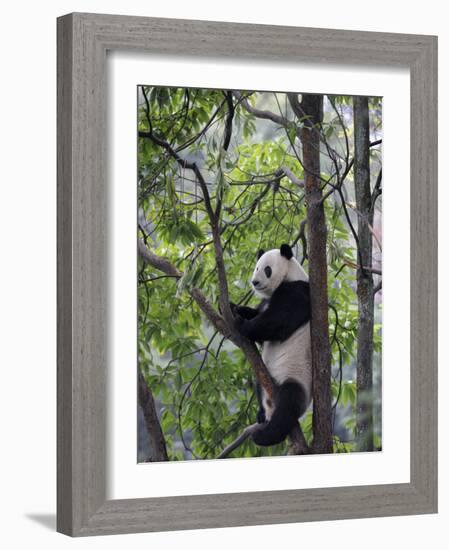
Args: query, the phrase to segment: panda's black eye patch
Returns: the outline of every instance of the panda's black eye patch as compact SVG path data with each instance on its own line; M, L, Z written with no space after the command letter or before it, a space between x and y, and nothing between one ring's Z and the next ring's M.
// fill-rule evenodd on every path
M264 270L265 274L267 278L270 278L272 273L272 270L270 266L266 266Z

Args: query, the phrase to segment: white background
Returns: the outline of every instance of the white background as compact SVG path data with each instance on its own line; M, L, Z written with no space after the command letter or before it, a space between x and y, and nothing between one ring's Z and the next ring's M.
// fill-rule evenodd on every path
M119 548L123 546L161 548L241 548L247 545L268 548L282 544L315 548L344 545L350 548L387 548L398 542L409 549L420 549L424 546L442 547L447 539L449 508L447 457L449 446L447 439L448 411L443 409L446 396L442 394L440 400L440 513L436 516L390 518L156 534L148 534L71 540L54 532L55 496L55 337L56 322L55 281L55 203L55 90L56 16L73 11L82 11L234 21L397 32L439 34L440 66L440 98L449 98L449 44L445 3L429 0L424 9L421 2L396 2L378 0L367 9L356 0L337 4L330 0L321 0L320 5L283 0L264 6L258 1L228 0L222 3L174 0L164 3L130 0L113 2L91 1L60 2L7 4L2 11L0 108L1 170L0 232L2 261L1 278L1 411L1 543L9 548L21 548L30 545L48 548L82 547ZM445 170L444 154L449 148L447 133L442 131L439 142L441 165ZM448 216L441 215L440 236L443 243L448 232ZM449 306L442 276L440 312ZM447 369L441 369L439 387L448 387L449 375ZM449 199L447 185L441 185L440 201L443 206ZM447 126L441 103L441 128ZM447 263L443 257L441 273Z
M400 266L410 264L409 232L397 232L397 227L409 227L409 168L410 78L408 70L394 71L389 68L372 70L304 64L285 65L242 62L173 60L165 57L147 56L119 52L110 55L108 61L108 115L110 195L112 199L109 238L110 303L112 303L109 376L107 400L109 413L108 471L110 475L107 492L110 498L125 498L288 489L369 484L410 482L409 410L410 404L409 366L410 330L409 317L410 297L409 274L401 273ZM124 184L136 179L137 153L135 145L136 119L136 84L141 82L168 85L188 84L197 87L273 89L336 93L369 94L383 96L382 111L384 137L382 147L384 180L398 185L385 185L383 200L383 315L382 348L383 353L382 452L342 454L301 457L229 460L188 461L181 463L136 464L136 431L137 383L135 370L128 367L137 363L136 260L135 240L137 187Z

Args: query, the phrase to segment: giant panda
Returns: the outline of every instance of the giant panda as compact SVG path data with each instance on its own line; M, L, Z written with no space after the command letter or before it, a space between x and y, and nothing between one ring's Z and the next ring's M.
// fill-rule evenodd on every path
M244 306L230 305L234 315L236 327L241 334L255 342L262 344L262 358L272 378L274 385L273 403L258 383L256 388L259 404L257 422L264 425L252 435L255 444L262 446L274 445L283 441L309 406L312 395L312 367L310 329L311 311L308 276L293 254L291 247L284 243L280 248L267 251L260 251L251 282L255 292L262 300L256 309Z

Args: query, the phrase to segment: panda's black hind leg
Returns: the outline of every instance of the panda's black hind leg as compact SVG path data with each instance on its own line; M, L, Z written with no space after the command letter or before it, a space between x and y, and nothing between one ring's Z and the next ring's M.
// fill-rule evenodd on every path
M266 419L266 416L265 411L263 407L260 407L257 414L256 419L258 424L262 424L265 423Z
M252 438L257 445L262 446L268 446L275 445L284 441L297 422L299 417L304 413L306 406L306 397L303 387L294 382L287 382L279 387L276 397L276 404L274 412L270 420L265 427L253 434Z
M256 419L258 424L262 424L265 423L266 419L266 415L265 410L263 404L262 390L260 385L259 382L256 382L256 394L259 405L258 413L257 414Z

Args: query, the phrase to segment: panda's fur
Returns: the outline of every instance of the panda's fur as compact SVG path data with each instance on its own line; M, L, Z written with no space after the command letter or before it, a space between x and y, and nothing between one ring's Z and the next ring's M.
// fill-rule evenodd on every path
M238 330L249 339L262 344L262 358L273 380L275 389L272 402L261 387L257 385L257 392L260 408L256 420L265 425L252 436L256 444L265 446L279 443L283 441L309 406L312 394L312 370L310 328L311 312L308 277L304 270L294 257L290 246L285 244L280 247L266 252L260 251L251 282L257 295L263 299L256 309L231 304Z

